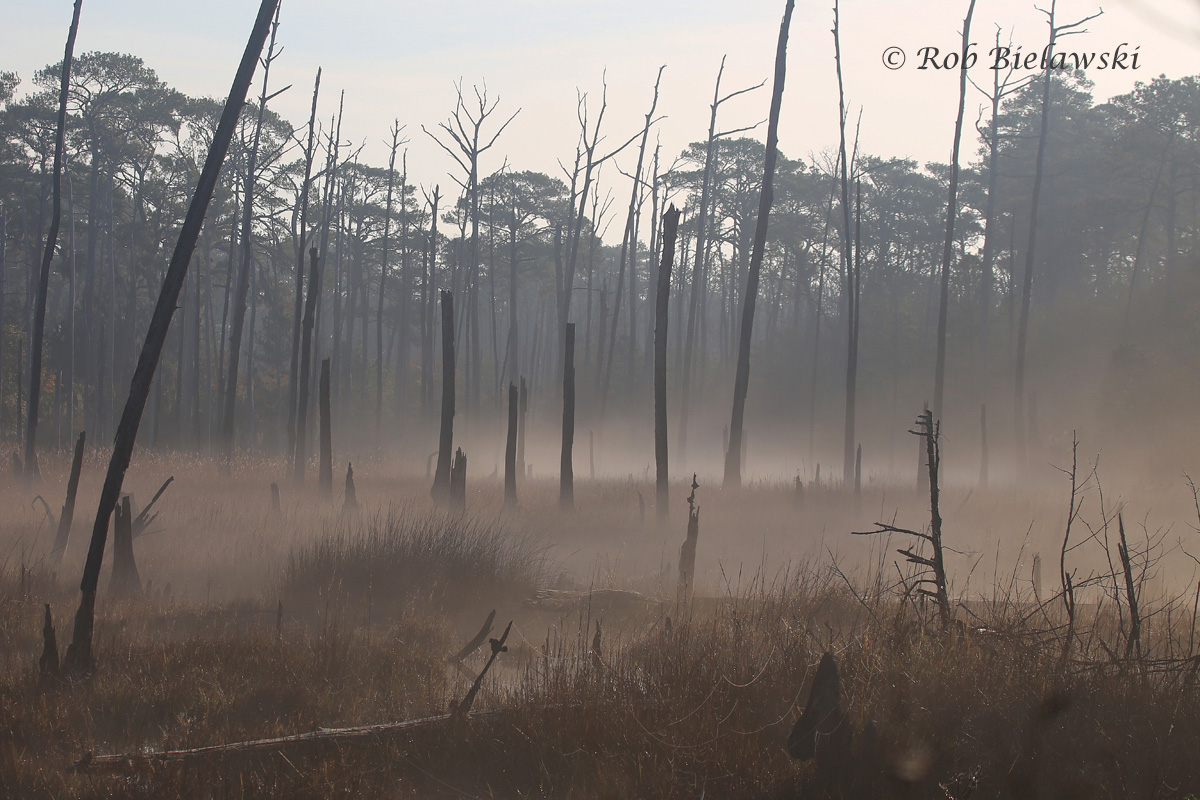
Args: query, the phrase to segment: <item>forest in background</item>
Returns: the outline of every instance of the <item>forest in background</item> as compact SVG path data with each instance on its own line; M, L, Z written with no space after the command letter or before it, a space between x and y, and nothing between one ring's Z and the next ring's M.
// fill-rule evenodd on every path
M153 388L141 444L187 452L289 453L294 446L301 315L311 247L319 257L312 363L330 357L333 413L343 447L356 452L429 452L439 400L438 288L456 295L462 428L468 436L499 438L507 382L527 378L533 419L556 420L564 322L578 324L579 425L613 444L603 470L622 472L648 465L658 218L670 202L684 210L670 305L668 352L674 472L703 469L726 416L765 151L754 130L714 114L714 137L672 154L654 146L652 107L644 130L610 131L603 127L604 97L580 96L580 138L558 176L520 170L503 158L504 128L513 113L480 87L460 86L443 125L401 123L389 134L390 164L367 165L352 142L340 141L335 92L322 85L312 120L284 120L269 109L270 80L256 103L247 104L213 199ZM1101 103L1081 71L1054 74L1028 323L1028 373L1022 416L1031 444L1045 439L1060 456L1078 427L1100 446L1127 446L1135 464L1178 475L1196 438L1186 399L1197 387L1196 320L1200 80L1160 77ZM173 241L221 109L217 101L177 93L134 55L92 52L78 56L70 77L61 230L49 285L40 447L67 448L80 428L94 445L110 442ZM810 471L822 459L839 471L850 314L837 149L802 158L780 155L755 328L748 419L751 473ZM987 402L994 452L1010 450L1014 436L1014 369L1043 91L1039 80L968 97L981 145L961 171L949 299L945 427L960 468L977 471L980 406ZM912 474L917 461L904 431L931 393L949 166L857 152L851 141L849 182L858 187L860 303L857 365L859 438L874 472ZM26 79L0 73L0 433L15 441L22 427L37 271L48 226L59 64ZM408 182L406 138L437 137L453 169L437 187ZM746 89L717 86L715 100Z

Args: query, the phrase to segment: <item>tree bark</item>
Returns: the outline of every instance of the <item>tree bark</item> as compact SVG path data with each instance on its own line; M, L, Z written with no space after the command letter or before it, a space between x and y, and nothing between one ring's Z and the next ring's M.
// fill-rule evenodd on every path
M726 488L741 486L742 448L744 413L749 377L751 339L760 274L766 243L770 210L773 199L773 181L777 156L778 126L785 80L787 42L794 0L787 0L780 30L777 50L773 92L768 127L763 178L757 223L743 303L739 349L735 380L729 444L726 454L724 484Z
M81 605L76 615L72 641L66 656L66 666L73 672L85 672L91 668L95 600L109 521L116 506L125 472L128 467L151 384L198 236L255 69L256 62L262 50L278 0L262 0L256 21L241 61L169 265L133 377L129 396L118 427L113 450L103 487L81 585Z
M667 412L667 364L668 314L671 273L673 262L680 213L672 204L663 215L662 238L662 255L657 278L655 327L654 336L655 453L656 459L656 515L659 520L666 520L669 514L669 490Z
M453 440L453 426L455 411L455 341L453 294L447 290L442 290L440 295L442 307L442 362L443 370L441 416L438 459L431 493L435 501L442 502L446 500L450 486L450 477Z

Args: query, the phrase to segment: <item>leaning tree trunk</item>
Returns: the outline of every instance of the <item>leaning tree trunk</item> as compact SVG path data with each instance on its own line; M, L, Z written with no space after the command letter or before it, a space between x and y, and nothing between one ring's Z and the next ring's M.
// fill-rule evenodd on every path
M667 392L666 355L668 331L668 311L671 274L680 212L672 204L663 216L663 234L662 257L658 272L654 340L655 451L656 461L656 515L659 520L666 520L669 512L669 486L667 420Z
M39 408L43 343L50 267L56 248L61 217L61 180L70 74L82 0L76 0L66 44L61 76L52 183L52 214L40 271L30 350L30 377L24 448L24 469L26 481L31 482L40 475L36 453L36 432Z
M86 433L81 431L76 442L69 479L66 499L62 508L53 547L53 559L55 563L60 562L68 544L70 532L73 520L74 510L82 464Z
M565 333L565 345L563 383L562 440L560 464L560 507L566 509L573 508L573 443L575 419L575 367L574 363L575 341L575 323L567 323Z
M130 393L115 436L113 451L102 490L81 585L81 603L75 619L72 642L66 654L66 668L77 673L89 670L92 664L92 641L95 599L110 519L117 503L153 378L178 300L192 254L259 57L266 39L278 0L262 0L256 21L241 61L170 262L131 383Z
M450 482L453 436L453 424L455 412L455 340L453 294L447 290L441 290L442 318L443 384L438 459L431 493L435 501L442 502L447 498Z
M741 484L741 456L745 402L748 388L750 352L755 307L766 240L769 216L773 195L773 180L777 155L778 127L786 68L786 51L790 21L795 0L787 0L778 42L773 93L769 118L763 178L757 223L743 304L738 360L735 377L734 396L728 448L726 454L724 481L725 487L735 487Z

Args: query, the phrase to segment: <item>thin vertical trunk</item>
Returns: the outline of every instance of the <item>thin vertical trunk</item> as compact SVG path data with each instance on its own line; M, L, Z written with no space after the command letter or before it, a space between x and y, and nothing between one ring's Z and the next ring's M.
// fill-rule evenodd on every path
M67 39L61 75L53 167L51 221L41 264L30 351L30 370L29 397L25 431L24 454L24 468L26 483L40 477L36 452L36 439L41 383L42 354L50 267L56 248L61 217L61 179L65 142L66 110L74 48L77 32L82 0L76 0Z
M655 360L654 365L656 488L656 515L659 520L665 520L669 513L669 472L668 468L666 351L668 332L668 310L671 276L679 218L679 211L672 204L663 215L662 236L662 259L659 266L657 281L654 342Z
M330 358L324 358L322 362L319 386L320 449L318 496L324 500L332 498L332 452L330 386Z
M287 436L289 453L294 452L296 437L296 424L298 385L299 351L301 341L302 309L304 302L303 283L309 195L311 184L311 171L315 153L314 147L315 121L322 69L318 68L315 80L308 130L307 144L304 152L305 168L300 197L299 228L296 238L296 268L291 357L289 375Z
M443 289L440 294L442 307L442 360L443 370L441 416L438 459L431 493L435 501L442 502L448 497L453 441L453 424L455 412L455 337L453 293Z
M303 484L307 458L307 416L310 393L310 379L316 307L321 288L320 260L317 247L312 247L309 251L311 265L303 316L300 366L298 390L298 407L295 431L295 446L293 454L293 480L297 487Z
M376 339L377 349L376 372L376 439L378 443L382 430L383 365L384 361L383 344L383 329L385 290L388 266L390 222L392 211L394 184L394 166L396 151L399 145L399 124L397 119L393 127L393 140L389 159L387 193L385 206L384 229L382 239L382 260L376 321L377 321ZM364 328L364 353L367 347ZM403 198L403 182L400 189ZM401 379L398 374L397 381Z
M777 50L773 92L768 126L764 170L757 223L744 294L737 366L735 376L733 407L731 416L729 445L726 453L724 487L736 487L741 485L743 429L746 396L748 391L750 352L755 310L773 195L773 181L777 156L778 126L786 73L786 51L791 17L795 0L787 0L780 30Z
M519 409L519 392L515 383L510 382L508 394L508 422L505 457L505 506L511 508L517 506L517 448Z
M560 508L571 509L574 503L573 486L573 460L572 456L575 420L575 368L574 361L575 339L575 323L567 323L565 333L564 361L562 389L563 393L562 432L562 440L560 464Z
M842 261L845 266L845 285L847 333L847 364L843 458L843 483L848 486L853 477L853 463L855 443L856 385L856 369L854 345L857 312L854 289L854 256L852 252L849 191L849 162L847 156L845 131L846 117L840 46L840 19L839 2L835 0L833 33L835 46L835 59L839 92L839 148L841 201L843 222L842 235Z
M950 168L946 229L942 261L936 355L933 408L934 420L942 420L943 411L950 276L953 253L955 224L958 211L958 199L959 159L967 83L967 71L965 67L959 70L959 97ZM966 54L970 41L970 27L976 0L970 0L962 31L962 52Z

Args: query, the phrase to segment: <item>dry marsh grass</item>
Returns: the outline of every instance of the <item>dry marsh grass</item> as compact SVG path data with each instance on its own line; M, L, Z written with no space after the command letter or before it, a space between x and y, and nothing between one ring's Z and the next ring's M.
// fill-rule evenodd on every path
M450 518L431 507L423 477L389 477L384 465L356 462L360 514L341 517L339 496L329 504L283 486L283 513L270 513L267 488L283 464L246 461L225 477L216 464L158 457L139 461L126 483L143 503L168 473L177 475L152 532L134 542L147 592L138 602L101 602L97 624L98 671L77 683L44 682L37 676L43 603L51 603L61 647L69 635L83 538L99 484L99 462L84 473L74 545L52 575L46 522L19 486L0 486L0 499L13 511L0 527L0 797L665 797L824 797L1186 797L1200 790L1200 699L1194 594L1185 564L1142 564L1142 588L1157 570L1184 577L1144 596L1141 658L1126 656L1130 627L1118 584L1098 577L1083 589L1065 658L1066 619L1055 576L1066 506L1065 486L983 492L950 487L944 503L956 623L948 634L900 582L893 564L897 541L848 537L881 518L918 526L928 511L912 488L870 487L858 505L834 487L809 487L798 504L790 484L761 483L730 492L702 487L698 599L685 609L675 603L674 570L686 518L678 485L668 525L653 522L652 486L636 480L579 481L574 514L560 513L553 480L522 484L520 509L503 512L497 481L469 481L469 516ZM469 681L446 663L493 607L515 630L474 707L495 714L376 739L112 774L65 771L83 754L159 751L441 714L466 692ZM849 768L792 761L783 748L822 654L836 653L853 745ZM1178 558L1192 530L1150 522L1129 534ZM1174 490L1145 500L1154 517L1187 519L1189 497ZM576 591L576 604L551 610L524 602L547 583ZM1095 538L1068 556L1082 578L1108 569ZM632 606L588 601L589 588L638 589L644 599ZM39 490L56 512L65 477L53 462ZM1085 519L1101 534L1111 505L1089 507ZM1036 597L1029 564L1040 551L1046 574ZM478 672L487 652L467 661Z

